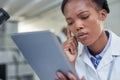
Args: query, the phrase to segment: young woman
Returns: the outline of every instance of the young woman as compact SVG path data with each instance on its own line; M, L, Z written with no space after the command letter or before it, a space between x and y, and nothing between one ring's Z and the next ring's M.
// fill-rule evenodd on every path
M63 45L63 47L65 51L68 58L75 69L77 73L80 80L119 80L120 78L119 76L120 72L120 67L119 69L120 63L120 45L119 47L120 42L120 38L112 32L109 30L104 30L103 22L104 22L106 18L108 13L110 12L108 6L107 1L105 0L63 0L62 6L61 8L66 20L67 24L68 24L67 29L67 35L68 39L67 40ZM64 73L58 72L57 72L58 79L61 80L67 80L67 76L69 79L70 80L77 80L76 75L75 77L72 73L68 73L68 75L64 75ZM78 52L78 42L80 42L84 45L83 49L81 53Z

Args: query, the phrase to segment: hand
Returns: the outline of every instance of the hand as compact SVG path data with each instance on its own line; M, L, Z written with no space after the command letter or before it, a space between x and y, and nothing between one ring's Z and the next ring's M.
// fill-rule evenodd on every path
M57 80L77 80L77 77L73 75L73 74L69 72L68 75L69 76L65 76L62 72L57 72L56 74L58 78ZM86 80L84 76L79 80Z
M76 38L74 38L76 37L71 35L71 30L70 32L69 28L67 28L67 41L64 42L63 47L66 54L70 62L71 62L74 68L75 64L75 61L78 54L78 43Z

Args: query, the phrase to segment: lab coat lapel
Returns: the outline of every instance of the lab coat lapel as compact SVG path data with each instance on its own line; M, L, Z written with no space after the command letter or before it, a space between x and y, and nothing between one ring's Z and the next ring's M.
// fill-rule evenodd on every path
M110 64L113 60L113 56L120 56L120 51L118 43L119 45L120 43L117 42L120 42L120 38L113 33L111 31L112 37L111 44L109 48L103 57L98 66L97 69L98 70L102 68L106 65ZM88 57L83 47L82 54L81 52L80 56L85 64L86 64L90 67L95 71L96 71L96 70L93 65L89 58Z
M102 68L106 65L110 64L114 59L115 57L119 57L120 56L120 52L119 48L112 48L115 46L111 46L102 59L99 64L97 70L98 70Z
M81 58L82 58L84 63L95 71L95 69L92 63L88 57L88 56L85 52L85 51L84 49L82 55L81 53Z
M111 31L112 35L111 44L108 49L106 53L104 55L98 66L97 70L98 68L98 70L102 68L106 65L110 64L113 60L114 57L116 56L120 56L120 52L119 45L117 44L120 44L116 42L120 42L120 38L113 33Z
M110 64L113 60L113 59L112 55L110 51L108 51L104 56L100 62L97 68L97 70L101 69L102 68L106 65Z

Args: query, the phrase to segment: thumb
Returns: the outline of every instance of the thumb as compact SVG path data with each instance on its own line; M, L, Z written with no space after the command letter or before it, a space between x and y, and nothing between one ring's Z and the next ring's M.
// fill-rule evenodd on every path
M68 75L69 79L72 80L77 80L76 76L75 76L71 73L69 71Z
M86 80L85 76L84 76L79 80Z

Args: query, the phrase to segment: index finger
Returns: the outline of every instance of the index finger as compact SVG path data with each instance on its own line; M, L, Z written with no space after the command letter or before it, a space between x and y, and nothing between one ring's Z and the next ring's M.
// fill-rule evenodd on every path
M72 37L71 32L68 27L67 30L67 39L70 39Z

